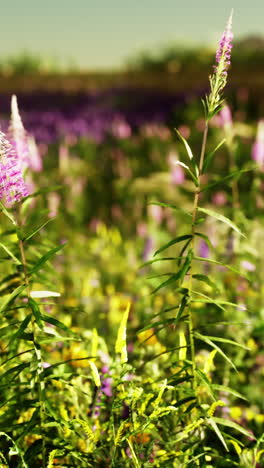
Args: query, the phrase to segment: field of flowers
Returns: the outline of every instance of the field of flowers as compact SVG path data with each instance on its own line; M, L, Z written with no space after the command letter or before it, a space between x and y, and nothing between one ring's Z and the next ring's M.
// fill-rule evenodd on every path
M222 101L229 69L232 37L229 23L219 46L205 102L200 103L205 91L156 92L124 87L78 94L52 93L19 93L10 100L10 95L1 95L0 169L1 220L0 351L1 378L0 409L0 468L103 467L261 468L264 451L264 348L264 249L262 244L264 225L264 123L251 93L244 86L228 89L229 105Z

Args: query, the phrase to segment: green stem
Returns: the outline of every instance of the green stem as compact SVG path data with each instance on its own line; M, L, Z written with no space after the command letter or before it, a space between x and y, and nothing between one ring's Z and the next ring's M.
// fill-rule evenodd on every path
M33 317L31 323L33 339L33 344L36 357L37 361L37 378L38 396L40 407L40 413L41 429L45 428L44 427L45 421L45 409L43 397L44 383L41 378L41 375L43 371L41 353L39 346L35 338L35 322ZM26 286L27 296L28 302L30 299L30 284L28 272L27 267L26 256L25 252L24 243L20 236L18 236L19 242L18 241L19 246L21 261L23 269L23 273L24 279ZM42 432L42 464L43 468L46 466L46 453L45 438ZM16 226L19 231L21 227L21 220L19 211L17 206L14 211L14 217L16 222Z
M205 150L207 141L208 129L208 121L206 121L203 136L199 165L198 185L195 193L192 213L191 244L190 250L194 253L195 249L195 229L198 209L200 193L201 189L201 178L202 170L204 162ZM195 352L194 334L193 319L191 305L189 305L188 312L188 321L189 335L191 355L192 367L192 372L193 376L192 385L194 391L197 392L197 379L196 375ZM193 265L191 262L189 273L189 290L190 302L192 298Z

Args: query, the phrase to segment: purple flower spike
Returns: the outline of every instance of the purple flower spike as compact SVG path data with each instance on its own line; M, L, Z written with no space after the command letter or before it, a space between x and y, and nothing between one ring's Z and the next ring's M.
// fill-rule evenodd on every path
M227 81L227 71L230 65L233 35L232 30L232 23L233 9L228 21L226 28L221 38L218 48L216 52L216 65L214 65L214 71L213 75L209 77L211 90L210 96L206 98L206 102L208 111L208 118L211 118L220 110L223 103L222 98L222 92L226 85Z
M11 143L16 154L22 171L31 166L30 161L30 157L28 143L28 139L27 134L25 130L20 116L17 103L17 99L15 95L13 95L11 101L11 118L7 134L8 138Z
M225 30L221 38L216 54L216 63L218 64L222 63L223 68L222 73L226 71L226 70L230 64L231 53L232 47L233 34L232 29L232 21L233 11L232 11L230 16Z
M4 200L8 206L11 206L25 197L28 196L28 190L25 183L23 179L21 168L19 162L11 144L9 143L4 134L0 130L0 198Z

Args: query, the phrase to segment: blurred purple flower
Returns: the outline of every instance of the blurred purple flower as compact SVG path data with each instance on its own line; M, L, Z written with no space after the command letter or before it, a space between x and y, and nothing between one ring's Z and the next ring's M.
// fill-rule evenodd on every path
M224 105L219 114L221 125L222 123L222 127L229 128L231 127L233 122L232 120L232 116L230 108L228 105Z
M242 268L243 268L248 271L252 272L256 270L256 268L254 264L246 260L242 260L240 264Z
M180 185L184 183L185 177L184 171L181 166L177 165L171 168L171 180L172 184L176 185Z
M102 385L101 389L104 394L109 397L111 397L113 394L112 389L112 385L113 379L110 377L108 377L102 380Z
M202 239L200 242L199 247L199 256L204 258L208 258L209 256L209 248L207 243Z
M259 121L258 126L256 139L254 144L253 145L251 154L253 159L263 168L264 166L264 119L263 119Z
M224 206L226 204L227 200L227 198L225 192L221 191L220 191L218 192L217 192L213 195L212 200L213 204L215 204L217 206Z
M112 131L113 135L117 138L123 139L128 138L131 136L131 127L123 120L118 119L114 121L112 127Z
M42 169L42 160L39 149L36 143L35 139L33 135L28 135L28 141L29 161L29 166L32 170L36 172L40 172Z
M163 210L161 206L152 204L148 206L148 212L149 216L153 218L157 223L158 224L160 224L162 222L163 218Z

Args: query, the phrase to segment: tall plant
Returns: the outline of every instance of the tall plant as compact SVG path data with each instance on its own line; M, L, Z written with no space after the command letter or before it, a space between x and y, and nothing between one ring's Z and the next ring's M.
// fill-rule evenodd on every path
M225 360L228 366L236 370L235 362L224 352L224 345L246 348L242 344L225 337L207 335L199 330L199 320L196 307L197 302L215 308L221 312L227 313L229 308L238 308L238 304L230 302L224 297L221 298L214 279L202 269L196 267L203 263L240 274L233 266L206 256L198 256L197 251L197 240L203 241L208 245L209 249L213 248L212 242L202 227L206 218L210 217L227 225L228 229L238 236L244 236L239 227L230 219L218 212L201 206L201 195L211 188L211 184L205 185L206 177L209 166L224 140L211 152L207 153L207 143L210 120L222 109L224 103L223 92L227 82L228 71L230 64L233 35L232 30L232 12L225 30L221 38L216 54L216 62L212 74L209 78L210 86L210 91L203 101L204 113L204 127L200 155L196 157L185 138L176 130L179 137L183 143L187 154L188 164L178 161L177 163L186 169L194 184L192 210L185 213L190 227L188 232L173 239L155 253L155 259L146 263L151 264L158 261L167 262L177 262L178 270L172 273L168 273L168 278L155 288L154 293L166 287L175 286L174 292L178 298L178 305L164 310L165 314L171 314L172 310L176 309L176 316L164 319L157 323L159 330L169 325L178 330L178 364L177 379L173 375L169 380L169 384L176 384L177 406L183 409L178 413L178 427L182 428L177 432L176 443L186 440L186 444L180 459L184 462L182 466L187 466L196 454L197 459L196 463L200 466L207 466L206 461L209 455L210 451L206 445L208 441L208 428L213 431L228 453L230 440L234 445L238 444L233 434L237 431L249 437L249 432L244 428L233 421L222 417L217 407L226 406L224 395L234 394L239 398L244 398L231 388L213 382L211 373L216 355ZM197 351L200 341L211 351L202 370L197 364ZM161 257L157 255L177 244L183 245L177 257ZM209 288L212 292L211 297L201 288L195 288L199 284ZM158 203L165 207L183 211L180 207L168 205L164 203ZM196 443L200 448L198 455L195 449ZM226 428L231 429L231 433L225 434ZM232 460L226 456L232 466ZM151 326L156 326L154 321ZM217 410L219 415L214 415Z

